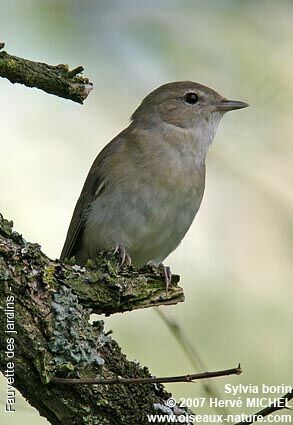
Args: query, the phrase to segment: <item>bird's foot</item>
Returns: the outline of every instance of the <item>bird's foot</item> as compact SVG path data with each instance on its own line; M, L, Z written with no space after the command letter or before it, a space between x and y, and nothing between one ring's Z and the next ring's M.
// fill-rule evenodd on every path
M121 266L125 264L129 266L131 265L131 258L128 254L123 246L119 244L117 244L114 250L114 254L118 253L121 260L120 265Z
M171 285L172 275L171 270L169 266L165 266L162 262L159 266L162 272L163 277L166 285L166 295L168 292L169 286Z

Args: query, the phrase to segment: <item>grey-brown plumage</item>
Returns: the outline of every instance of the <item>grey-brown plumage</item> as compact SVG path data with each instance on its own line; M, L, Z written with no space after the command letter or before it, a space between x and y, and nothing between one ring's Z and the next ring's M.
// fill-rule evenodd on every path
M118 248L120 252L130 258L135 266L140 267L146 264L158 265L177 247L189 228L200 206L205 186L205 159L208 148L211 143L220 120L226 111L246 107L243 102L228 101L209 88L193 82L174 82L160 87L148 95L132 116L131 124L107 145L96 158L90 170L75 208L60 259L75 257L78 264L83 265L90 258L94 258L98 251Z

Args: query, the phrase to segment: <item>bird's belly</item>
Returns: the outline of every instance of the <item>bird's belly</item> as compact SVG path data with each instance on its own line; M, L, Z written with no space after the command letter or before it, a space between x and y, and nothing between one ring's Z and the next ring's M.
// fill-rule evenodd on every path
M144 227L138 231L133 244L129 250L133 263L139 266L149 263L157 265L163 261L179 244L191 225L199 206L197 199L173 199L161 206L157 205L149 219L145 221Z
M84 243L87 250L88 259L96 256L97 251L110 249L119 244L123 245L135 266L140 267L149 263L154 264L159 264L177 247L189 228L200 205L203 191L200 187L194 187L187 190L172 190L163 186L149 191L141 188L132 192L120 190L102 195L92 206L87 216L87 223L84 234Z

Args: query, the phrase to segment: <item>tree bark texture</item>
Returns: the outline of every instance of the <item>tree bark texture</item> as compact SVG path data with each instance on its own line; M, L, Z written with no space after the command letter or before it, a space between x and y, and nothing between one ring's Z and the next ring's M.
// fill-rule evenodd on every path
M89 321L90 313L95 312L107 314L155 305L183 301L183 291L174 283L167 295L161 276L148 269L143 273L133 269L120 269L117 260L110 254L101 255L89 270L51 260L42 253L39 246L25 241L22 236L12 230L12 223L0 216L0 307L1 311L0 366L2 373L7 376L7 362L14 362L14 385L29 402L33 406L54 425L81 424L118 424L147 424L147 414L159 413L157 409L166 409L165 401L170 396L161 384L142 384L85 386L79 385L68 386L49 382L52 376L89 378L142 377L150 376L148 369L135 362L128 361L118 345L104 330L103 320L99 320L90 325ZM14 355L12 359L6 353L13 348ZM8 348L8 337L13 339L12 346Z
M34 87L42 90L48 93L77 102L82 104L93 88L93 85L88 78L78 75L83 71L83 67L80 66L70 71L68 65L60 64L55 66L29 60L13 56L4 51L0 51L0 77L6 78L12 83L19 83L29 87ZM0 48L4 47L4 43L0 44Z

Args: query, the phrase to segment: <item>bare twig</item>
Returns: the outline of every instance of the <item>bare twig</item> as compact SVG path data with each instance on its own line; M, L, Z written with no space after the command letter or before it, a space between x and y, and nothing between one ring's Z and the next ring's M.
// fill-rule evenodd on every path
M279 410L286 408L287 404L287 402L291 400L293 397L293 388L292 390L280 398L269 406L258 412L252 415L248 415L248 417L251 416L252 420L248 422L248 421L239 422L234 425L248 425L253 423L257 421L257 418L267 416Z
M18 83L23 84L28 87L34 87L51 94L77 102L82 104L93 88L93 85L88 78L78 75L83 71L83 67L80 66L70 71L69 72L68 65L60 64L55 66L44 63L36 62L10 55L4 51L0 51L0 77L6 78L12 83ZM0 41L0 50L4 47L4 43Z
M98 385L121 384L139 384L162 383L189 382L192 382L196 380L211 378L230 375L238 375L242 373L240 365L238 367L230 369L211 372L206 372L195 374L191 374L179 376L163 377L156 377L134 378L126 378L120 377L109 379L74 379L60 378L56 377L52 378L50 382L54 383L58 383L72 385L80 384L85 385Z
M207 365L202 359L198 352L195 348L178 322L173 318L164 313L161 308L156 308L155 310L160 317L168 327L170 331L177 341L195 369L201 372L208 369ZM221 399L222 397L215 385L213 381L207 382L205 381L201 383L205 393L208 397L217 398ZM225 415L230 413L226 407L218 407L214 409L221 411L220 412Z

